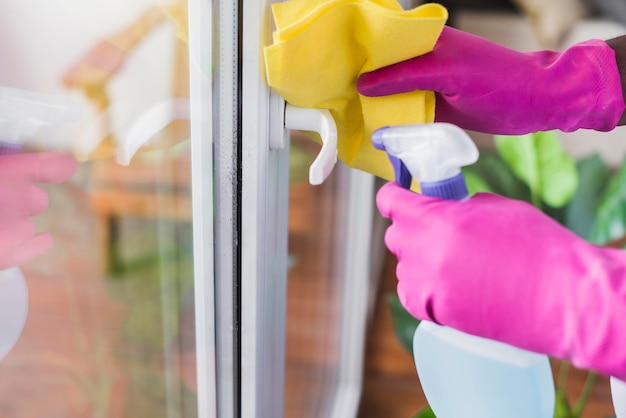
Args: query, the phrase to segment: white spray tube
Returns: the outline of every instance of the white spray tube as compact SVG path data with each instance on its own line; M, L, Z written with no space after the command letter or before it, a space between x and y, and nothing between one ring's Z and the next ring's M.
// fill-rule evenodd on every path
M413 355L422 387L429 404L438 418L553 418L555 404L555 389L548 356L522 350L506 344L467 334L448 327L422 321L415 332L413 344ZM406 188L410 188L412 179L418 180L423 194L446 199L463 200L470 197L460 168L473 163L478 159L478 150L469 136L461 129L454 125L442 123L398 126L381 128L374 133L372 139L375 147L387 151L395 171L396 181Z
M21 152L26 140L32 137L40 127L66 122L76 118L80 113L80 106L72 101L63 97L7 87L0 87L0 155L16 154ZM22 272L19 266L0 271L0 360L6 356L16 343L23 329L26 319L28 308L28 295L27 286Z

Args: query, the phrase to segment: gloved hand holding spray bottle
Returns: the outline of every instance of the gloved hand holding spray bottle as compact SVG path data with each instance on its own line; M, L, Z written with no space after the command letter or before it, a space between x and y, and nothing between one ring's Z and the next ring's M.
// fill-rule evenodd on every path
M555 404L555 390L548 357L519 349L510 345L471 335L423 320L415 331L413 352L418 375L428 402L438 418L525 418L529 417L552 418ZM476 162L478 155L476 146L463 130L454 125L445 123L399 126L381 128L374 133L372 139L375 147L386 151L393 166L397 183L409 190L413 179L419 182L422 194L443 199L462 200L470 198L460 167Z
M13 266L0 271L0 360L13 348L19 337L25 324L28 307L28 298L26 282L20 268L15 265L26 259L32 258L47 248L49 240L44 235L41 239L23 222L23 218L33 216L42 211L41 196L31 183L37 182L50 183L59 183L70 177L76 169L77 163L70 154L62 153L16 155L21 153L26 140L32 137L40 127L66 122L75 119L81 111L75 102L62 97L0 86L0 164L4 164L0 169L0 179L5 207L0 212L7 215L0 231L4 254L2 256L3 264Z

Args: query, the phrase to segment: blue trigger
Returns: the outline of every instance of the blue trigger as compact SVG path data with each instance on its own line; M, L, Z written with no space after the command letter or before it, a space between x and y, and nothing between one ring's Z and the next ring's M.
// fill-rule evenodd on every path
M404 163L398 158L388 153L387 154L389 159L393 167L395 175L395 182L405 189L411 189L412 177L410 173Z
M387 151L387 155L393 167L395 178L395 182L405 189L411 189L412 177L409 171L405 165L401 160ZM386 151L383 139L383 132L389 127L384 127L376 130L372 136L372 143L375 148L381 150Z

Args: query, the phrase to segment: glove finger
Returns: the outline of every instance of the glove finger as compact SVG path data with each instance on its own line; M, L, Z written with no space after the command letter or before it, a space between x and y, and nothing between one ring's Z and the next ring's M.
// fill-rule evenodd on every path
M33 183L21 181L17 181L7 182L0 182L0 227L12 223L16 220L37 215L44 211L48 206L49 201L47 192Z
M379 190L376 196L376 202L378 209L382 216L386 218L390 218L390 214L393 201L393 197L395 194L395 187L394 183L390 182L382 186Z
M427 252L427 248L423 248L424 251L418 251L410 255L418 260L413 259L408 262L404 260L399 260L396 270L398 280L397 291L401 303L409 313L415 317L422 320L428 320L436 323L440 323L436 315L436 306L435 301L437 297L441 298L441 293L435 289L440 285L440 277L436 273L437 262L433 267L430 259L433 256Z
M30 219L24 218L15 221L0 228L0 259L9 252L11 248L21 244L35 235L36 231L34 222Z
M399 218L403 219L409 216L412 218L418 218L418 214L426 210L431 206L445 204L446 201L416 193L406 189L393 182L389 182L379 189L376 198L377 206L382 216L390 219Z
M0 229L0 270L20 265L44 252L52 246L52 236L49 234L36 234L34 223L29 219L22 219L12 224Z
M47 152L45 153L31 153L0 156L0 178L7 180L23 180L46 183L60 183L70 178L76 171L78 164L72 154L64 152Z
M3 268L8 268L14 266L19 266L35 258L49 250L53 244L53 238L51 234L47 233L39 233L28 239L8 252L6 261L10 261L9 266Z
M356 84L357 90L361 95L373 97L405 93L417 90L425 90L446 93L448 89L446 89L441 81L448 78L438 73L433 72L432 57L428 55L425 55L392 65L361 75Z
M446 26L443 30L433 50L429 53L370 72L362 74L357 81L356 86L359 93L365 96L379 96L403 93L419 90L433 91L446 95L452 95L458 90L455 86L459 71L464 71L460 67L460 59L453 46L464 45L468 34L462 32Z
M414 282L409 282L404 280L398 281L397 289L397 293L402 306L414 317L421 320L427 320L432 322L436 322L432 316L431 305L424 291L420 286L418 279Z
M397 224L392 223L385 232L384 237L384 241L385 245L389 251L393 254L401 261L402 255L401 251L402 247L402 241L399 236Z
M411 198L418 195L410 191L403 188L396 183L392 182L389 182L382 186L378 192L376 198L377 206L382 216L391 220L396 212L411 202Z

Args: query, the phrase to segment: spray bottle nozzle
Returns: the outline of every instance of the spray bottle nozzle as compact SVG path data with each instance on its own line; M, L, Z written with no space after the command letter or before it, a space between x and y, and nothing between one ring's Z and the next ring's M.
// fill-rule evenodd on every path
M425 194L452 199L461 199L467 196L467 191L461 171L461 167L472 164L478 159L478 151L474 143L465 131L454 125L446 123L431 123L433 124L404 125L379 128L372 136L373 145L378 149L385 150L393 166L396 180L402 187L410 188L413 178L420 183Z
M387 155L393 167L396 183L397 183L404 188L410 189L412 181L412 176L408 169L401 159L397 157L392 153L388 151ZM375 148L381 150L386 151L385 138L385 134L391 127L386 126L378 129L372 134L372 141Z

